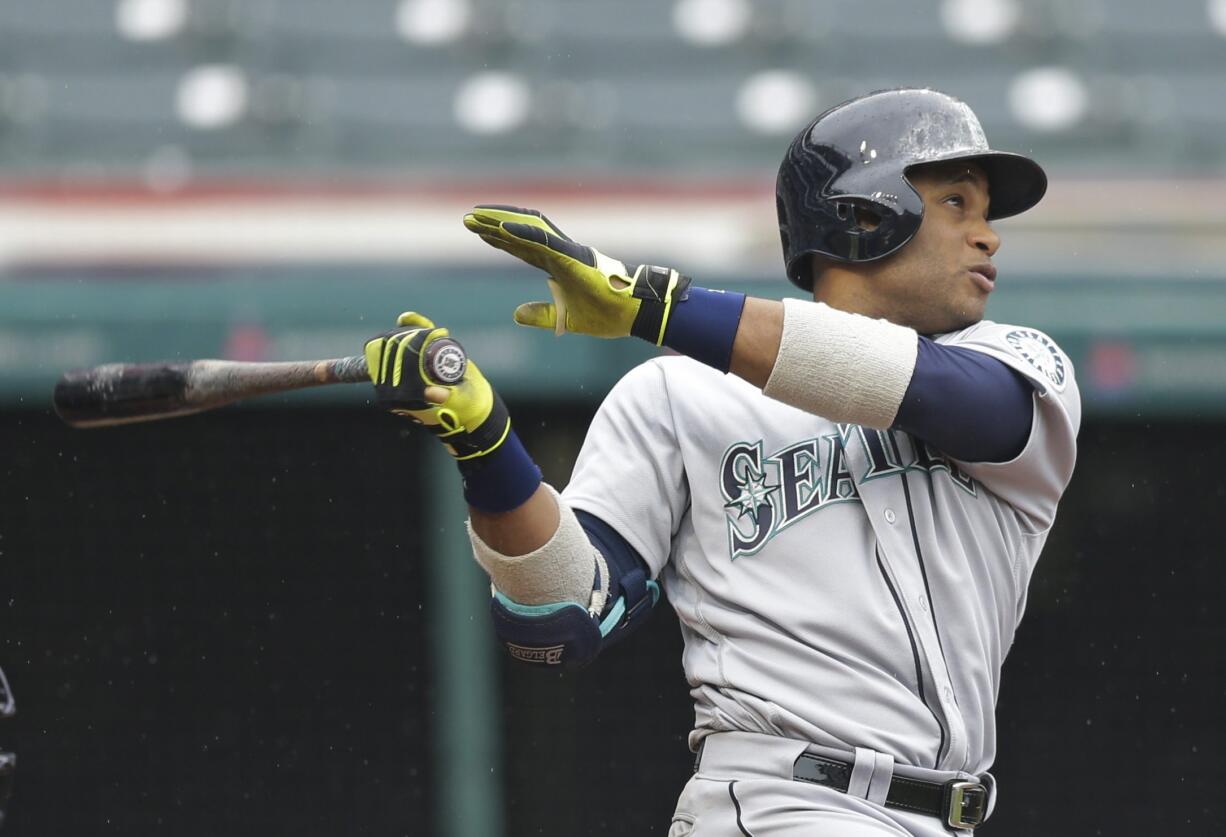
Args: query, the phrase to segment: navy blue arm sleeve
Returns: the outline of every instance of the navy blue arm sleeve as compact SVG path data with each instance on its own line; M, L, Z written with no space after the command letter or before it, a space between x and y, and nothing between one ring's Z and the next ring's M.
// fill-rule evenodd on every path
M654 605L658 595L658 588L650 578L649 566L636 550L619 534L603 520L585 511L576 509L575 515L591 542L604 556L610 571L609 593L605 616L610 608L621 598L627 611L620 621L623 628L605 637L605 646L611 644L637 628Z
M960 347L939 344L920 336L915 371L898 411L894 428L906 431L953 458L969 462L1006 462L1021 454L1030 435L1034 407L1032 386L1025 378L1002 362L983 353Z

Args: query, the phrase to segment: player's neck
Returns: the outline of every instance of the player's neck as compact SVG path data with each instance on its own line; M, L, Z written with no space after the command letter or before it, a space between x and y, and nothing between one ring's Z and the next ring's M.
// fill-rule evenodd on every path
M820 302L837 309L874 318L892 319L890 309L872 292L870 284L865 281L864 277L836 266L829 266L814 280L813 297L815 302Z

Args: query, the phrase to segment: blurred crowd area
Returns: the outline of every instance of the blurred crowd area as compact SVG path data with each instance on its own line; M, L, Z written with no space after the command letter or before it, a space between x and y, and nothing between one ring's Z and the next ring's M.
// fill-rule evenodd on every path
M974 105L995 143L1031 151L1073 171L1123 175L1221 172L1226 160L1220 137L1226 118L1220 80L1226 68L1226 2L1215 0L879 0L622 0L616 3L585 0L235 0L8 0L0 6L0 165L6 173L73 180L134 177L157 189L175 189L196 178L473 173L524 170L564 176L571 170L686 172L715 177L773 169L784 141L819 110L867 90L906 83L951 90Z

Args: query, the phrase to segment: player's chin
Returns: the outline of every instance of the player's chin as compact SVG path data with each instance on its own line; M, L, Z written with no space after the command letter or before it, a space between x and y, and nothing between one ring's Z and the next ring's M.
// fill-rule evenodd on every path
M980 297L970 296L961 300L956 304L952 306L948 313L948 328L943 329L948 332L955 331L969 327L983 320L986 306L986 295Z

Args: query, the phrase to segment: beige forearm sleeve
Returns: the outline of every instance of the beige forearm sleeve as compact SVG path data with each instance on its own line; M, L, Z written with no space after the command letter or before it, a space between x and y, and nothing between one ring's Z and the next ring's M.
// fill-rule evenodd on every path
M770 397L832 421L858 424L884 429L892 425L915 368L919 337L914 330L881 320L837 310L824 304L785 298L783 331L779 352L763 392Z
M506 556L487 545L468 524L467 528L476 560L486 572L497 589L518 604L531 605L577 602L595 613L602 612L609 575L605 559L593 545L570 507L550 485L544 484L559 507L559 528L550 539L538 549L523 556ZM594 593L593 586L597 571L601 580L598 591Z

